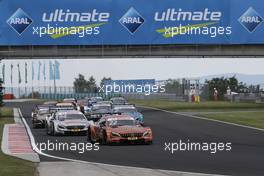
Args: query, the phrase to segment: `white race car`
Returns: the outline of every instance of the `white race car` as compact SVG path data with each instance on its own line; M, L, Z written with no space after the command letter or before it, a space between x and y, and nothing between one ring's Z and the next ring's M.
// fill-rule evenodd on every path
M85 135L87 132L90 123L83 114L79 111L73 110L69 110L71 111L59 111L55 112L52 116L47 117L46 124L46 130L48 135L55 135L53 136L60 134L81 134Z

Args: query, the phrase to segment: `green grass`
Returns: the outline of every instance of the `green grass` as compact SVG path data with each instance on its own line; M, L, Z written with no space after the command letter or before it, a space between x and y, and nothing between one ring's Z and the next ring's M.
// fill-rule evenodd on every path
M13 110L11 108L7 108L1 107L0 110L0 117L12 117L13 115Z
M36 165L34 163L20 159L3 154L1 150L0 151L0 175L3 176L33 176L37 175L36 169ZM0 117L0 141L2 141L2 135L4 124L9 124L14 123L13 117L13 113L12 109L5 108L1 108L0 110L2 115Z
M215 102L213 101L202 102L198 103L182 102L177 102L161 100L130 100L129 102L137 105L138 106L146 106L151 107L158 108L170 111L177 111L175 112L184 111L188 111L193 112L200 111L226 111L245 110L260 110L260 109L264 110L264 104L248 103L234 103L222 101Z
M243 125L260 128L264 129L264 112L232 112L228 113L224 113L206 114L199 114L199 116L205 117L205 118L218 120L228 122L230 122Z
M217 102L210 101L206 102L195 103L183 102L176 102L160 100L134 100L129 103L133 103L139 106L144 106L157 108L170 111L183 112L193 112L193 113L197 112L197 116L205 117L205 118L218 120L228 122L264 129L264 104L248 103L234 103L221 101ZM205 113L210 111L212 113Z

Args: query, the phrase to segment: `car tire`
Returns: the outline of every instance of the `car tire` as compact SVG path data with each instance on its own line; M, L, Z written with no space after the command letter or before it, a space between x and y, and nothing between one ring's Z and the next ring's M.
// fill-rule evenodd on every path
M37 126L34 122L32 123L33 129L35 129L37 128Z
M52 135L52 136L56 136L57 135L55 129L54 124L52 124L52 133L51 131Z
M87 140L88 142L92 142L91 135L91 129L89 128L87 132Z
M101 140L101 144L103 145L107 145L108 144L107 140L107 136L105 130L103 133L103 138Z
M48 124L46 122L45 126L46 130L46 134L48 135L52 135L51 134Z
M87 138L88 142L92 143L90 144L95 144L97 142L96 139L93 139L91 134L91 130L89 127Z

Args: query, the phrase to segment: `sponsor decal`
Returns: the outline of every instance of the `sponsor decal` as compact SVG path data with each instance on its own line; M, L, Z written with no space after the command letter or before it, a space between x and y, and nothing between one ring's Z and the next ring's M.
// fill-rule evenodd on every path
M55 10L48 12L44 12L42 15L42 22L48 25L41 26L37 26L33 27L33 34L38 36L41 37L45 35L49 35L51 38L56 39L67 36L72 35L77 35L81 38L87 36L95 35L99 35L100 33L100 27L108 23L110 17L110 13L106 12L101 12L97 9L91 9L93 10L83 12L73 11L69 9L55 9ZM80 24L77 26L72 24Z
M28 28L33 21L30 17L30 16L25 13L21 8L20 8L16 10L7 21L7 24L20 35Z
M231 27L225 27L223 26L215 27L218 26L222 18L222 12L209 9L210 8L205 8L201 10L191 11L180 8L176 9L177 8L169 8L162 11L158 11L154 13L154 21L159 22L163 24L168 24L165 22L170 22L170 25L171 26L163 26L163 28L156 29L156 32L160 34L165 38L171 38L175 36L184 35L202 35L206 36L215 37L219 34L224 35L224 34L229 35L233 32L231 32ZM175 27L171 22L175 22ZM223 31L224 29L224 32L220 32Z
M250 7L249 7L245 13L238 19L239 22L247 31L251 33L255 31L258 26L263 22L263 19L254 8Z
M42 20L44 22L108 22L110 15L110 13L104 12L98 12L98 10L96 9L94 9L90 12L81 12L83 13L77 12L73 12L69 9L66 10L62 9L57 9L54 11L49 13L47 12L43 13Z
M119 23L124 27L132 34L134 34L141 25L143 25L144 21L145 21L143 17L132 7L120 18Z
M211 21L220 21L222 16L222 13L218 11L211 11L207 8L203 9L205 10L197 11L184 11L184 10L180 8L177 10L174 8L168 8L168 9L160 13L161 12L155 12L154 20L159 22L170 21Z

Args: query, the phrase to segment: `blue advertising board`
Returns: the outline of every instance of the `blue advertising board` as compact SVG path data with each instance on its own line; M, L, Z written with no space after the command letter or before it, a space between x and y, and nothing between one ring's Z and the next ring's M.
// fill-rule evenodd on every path
M264 44L264 28L263 24L264 16L264 2L260 0L185 0L180 1L170 0L158 0L154 1L146 0L91 0L87 1L81 0L47 0L43 1L29 0L2 0L0 3L0 10L1 14L0 19L0 45L144 45L167 44Z

